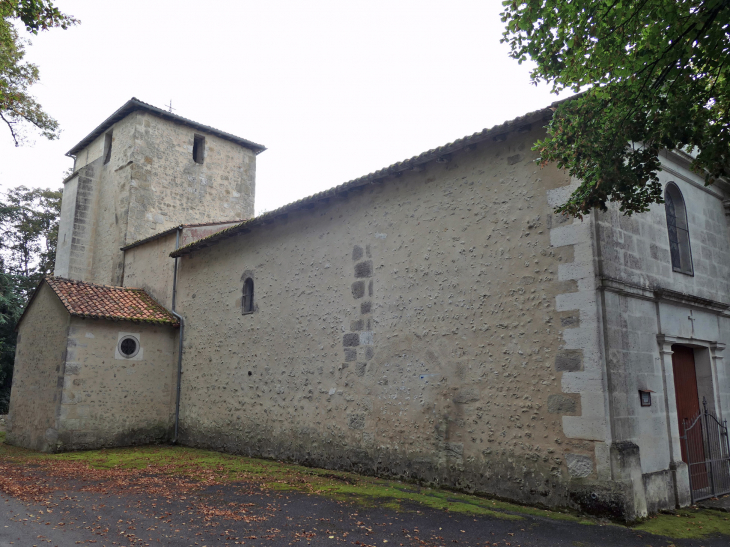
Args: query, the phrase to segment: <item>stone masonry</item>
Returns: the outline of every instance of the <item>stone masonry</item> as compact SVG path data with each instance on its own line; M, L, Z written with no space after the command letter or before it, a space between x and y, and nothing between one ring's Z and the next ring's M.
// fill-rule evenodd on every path
M708 188L689 168L690 157L680 152L664 153L660 182L680 192L686 205L693 271L672 268L665 206L629 218L612 206L580 220L553 214L580 182L553 166L537 168L532 144L543 136L549 108L468 137L251 220L197 229L180 225L249 218L253 214L255 157L264 147L152 108L133 99L75 148L76 171L65 183L57 262L58 274L102 283L142 287L162 303L184 317L179 443L384 476L632 520L663 509L689 505L694 495L682 449L674 371L676 351L694 358L697 393L722 420L730 413L730 375L722 355L730 337L730 184L723 180ZM137 363L105 360L122 331L112 324L87 331L82 319L39 315L40 305L28 315L19 354L35 346L35 328L69 338L67 362L79 367L60 378L55 369L59 344L46 344L18 373L18 388L35 390L40 406L64 396L53 425L26 405L11 406L10 425L16 443L36 449L71 448L165 440L174 418L178 334L150 327L136 332L153 351ZM641 405L640 393L651 393L652 405Z

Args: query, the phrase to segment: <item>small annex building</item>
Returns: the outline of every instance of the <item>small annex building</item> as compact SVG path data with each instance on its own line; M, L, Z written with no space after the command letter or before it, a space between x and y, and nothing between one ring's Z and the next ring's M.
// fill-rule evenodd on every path
M12 437L15 444L42 451L54 451L160 442L168 439L173 417L171 403L175 396L175 365L178 320L141 289L106 286L48 276L38 287L19 322L13 390L11 397L15 423L23 425L13 429Z
M539 109L254 218L256 157L265 147L131 99L70 151L76 166L64 185L55 276L43 281L22 318L6 441L35 449L54 451L171 440L186 445L410 480L554 507L568 507L630 520L664 509L684 506L730 487L730 445L700 455L687 452L687 427L705 408L717 421L711 437L728 443L721 424L730 416L730 369L723 352L730 341L730 180L707 185L691 168L692 156L682 151L663 151L659 176L666 202L628 218L613 204L580 220L554 214L579 183L554 165L538 168L532 145L543 137L553 109ZM702 426L692 429L695 440L708 438Z

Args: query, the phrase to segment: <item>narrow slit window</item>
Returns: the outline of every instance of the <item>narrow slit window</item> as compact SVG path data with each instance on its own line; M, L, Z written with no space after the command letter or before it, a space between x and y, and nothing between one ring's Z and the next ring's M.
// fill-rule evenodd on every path
M199 164L203 164L204 160L205 148L205 137L198 135L194 135L193 154L193 158L195 162Z
M687 214L685 203L682 194L677 185L673 183L669 183L666 188L665 193L665 206L672 267L674 271L689 275L693 275L693 267L689 234Z
M254 283L252 278L247 278L244 282L243 288L242 309L242 314L249 314L254 312Z
M113 132L111 131L105 134L104 151L104 164L108 164L111 158L112 146Z

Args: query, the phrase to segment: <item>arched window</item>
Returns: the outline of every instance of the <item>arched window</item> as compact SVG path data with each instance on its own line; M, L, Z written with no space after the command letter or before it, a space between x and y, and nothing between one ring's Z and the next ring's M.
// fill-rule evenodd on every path
M693 275L693 269L687 215L684 199L677 185L673 183L669 183L665 190L665 206L669 239L671 259L673 270L684 274Z
M250 277L245 279L243 286L242 311L243 314L249 314L254 312L254 283L252 278Z

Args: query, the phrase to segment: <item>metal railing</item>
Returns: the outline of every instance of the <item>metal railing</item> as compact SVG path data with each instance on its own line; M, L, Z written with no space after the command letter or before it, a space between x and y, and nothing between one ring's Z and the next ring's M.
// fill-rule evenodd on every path
M692 503L704 499L730 493L730 442L728 436L728 428L726 420L721 423L714 413L708 411L706 398L703 397L703 410L699 411L696 417L682 420L684 433L681 437L688 466Z

